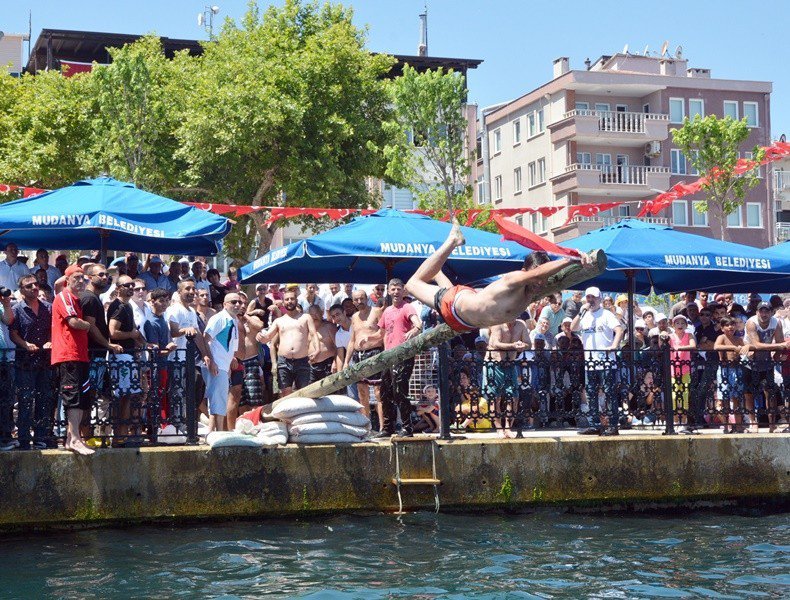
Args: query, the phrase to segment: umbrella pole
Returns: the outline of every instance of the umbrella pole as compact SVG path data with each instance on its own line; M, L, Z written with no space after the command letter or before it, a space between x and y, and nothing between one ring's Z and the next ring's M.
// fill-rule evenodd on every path
M100 229L100 261L105 267L107 263L107 249L108 245L109 231L104 229Z
M635 275L635 270L629 268L625 273L628 283L627 299L628 313L627 325L628 329L628 335L630 350L627 356L627 361L631 384L635 386L635 377L634 354L635 350L634 341L634 315Z

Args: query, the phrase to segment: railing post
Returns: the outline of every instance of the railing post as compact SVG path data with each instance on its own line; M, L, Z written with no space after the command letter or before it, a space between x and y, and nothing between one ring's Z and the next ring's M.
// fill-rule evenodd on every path
M448 342L444 342L438 346L439 375L440 427L439 439L448 440L451 438L450 433L450 429L452 421L451 416L452 405L451 400L451 388L449 363L450 359L450 350Z
M671 355L669 345L662 348L663 379L664 401L665 435L673 435L676 433L674 429L674 415L672 391Z
M199 440L197 430L198 419L197 408L198 404L195 397L196 389L195 381L196 375L195 355L196 349L196 344L193 337L188 337L186 345L185 372L184 390L187 433L187 444L194 445L198 444Z

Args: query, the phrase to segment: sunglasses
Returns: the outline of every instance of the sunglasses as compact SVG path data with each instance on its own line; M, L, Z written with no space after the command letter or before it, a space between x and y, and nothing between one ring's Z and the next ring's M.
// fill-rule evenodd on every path
M118 287L123 287L129 289L135 288L134 287L134 283L129 283L125 284L118 284Z
M144 287L135 287L133 288L135 292L144 291L147 289Z
M94 273L93 276L98 277L107 277L109 273L105 272L101 272L99 273Z
M30 289L38 287L38 283L33 282L22 286L22 287L26 289Z
M243 301L241 300L230 300L232 301L227 301L228 303L233 304L243 304Z

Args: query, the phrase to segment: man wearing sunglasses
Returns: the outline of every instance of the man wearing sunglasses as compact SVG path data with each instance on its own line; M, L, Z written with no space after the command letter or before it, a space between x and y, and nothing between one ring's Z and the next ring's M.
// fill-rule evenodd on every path
M206 384L206 395L208 400L209 414L209 431L226 431L226 421L229 387L229 371L238 364L234 355L238 349L239 337L239 323L237 318L240 311L244 309L242 297L236 292L226 294L223 303L223 309L209 319L203 335L212 357L212 361L209 366Z

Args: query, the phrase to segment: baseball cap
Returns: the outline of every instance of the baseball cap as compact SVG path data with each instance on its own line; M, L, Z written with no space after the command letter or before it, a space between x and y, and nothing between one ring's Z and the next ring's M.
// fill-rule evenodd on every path
M565 317L564 319L563 317L562 323L572 323L573 319L570 317Z
M658 313L656 313L654 318L656 322L659 322L663 320L668 319L668 317L664 314L660 312Z
M634 327L637 328L645 328L646 326L646 324L644 320L642 319L637 319L634 323Z
M149 263L154 264L154 263L163 264L163 262L161 258L157 256L156 256L149 258Z
M541 333L539 333L534 336L535 341L536 340L540 340L547 341L547 339L545 335Z
M771 310L771 305L767 302L760 302L757 307L757 310L763 310L761 309Z
M673 323L677 321L678 320L682 320L688 322L687 318L684 315L680 314L676 314L672 319L672 321Z
M601 292L599 288L597 287L588 287L585 292L585 296L590 295L594 296L595 297L601 297Z
M619 304L622 302L627 302L628 298L629 297L625 294L621 294L616 297L615 304Z
M84 274L84 273L83 269L79 266L75 264L73 264L66 268L65 272L65 276L68 277L72 276L74 274Z
M649 306L643 306L641 310L642 310L642 314L649 313L654 315L655 318L656 313L655 309Z
M182 264L189 264L189 259L185 257L181 257L178 262Z
M480 343L488 343L485 337L481 336L477 336L475 339L475 344Z

